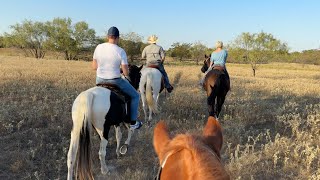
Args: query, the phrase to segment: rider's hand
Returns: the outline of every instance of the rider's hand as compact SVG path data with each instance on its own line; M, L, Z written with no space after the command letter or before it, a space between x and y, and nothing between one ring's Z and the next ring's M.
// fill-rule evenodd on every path
M125 77L131 84L131 80L130 76L125 76Z

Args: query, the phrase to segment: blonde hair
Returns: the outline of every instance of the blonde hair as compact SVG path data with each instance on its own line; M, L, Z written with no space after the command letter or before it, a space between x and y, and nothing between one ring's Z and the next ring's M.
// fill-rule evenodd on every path
M221 41L217 41L215 45L216 45L216 48L223 48L223 42Z

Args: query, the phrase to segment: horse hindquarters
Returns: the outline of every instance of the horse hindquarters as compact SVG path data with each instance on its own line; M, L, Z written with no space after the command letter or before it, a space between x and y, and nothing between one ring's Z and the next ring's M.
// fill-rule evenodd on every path
M158 82L156 82L153 73L154 75L154 69L148 68L146 68L142 74L142 75L139 86L139 90L141 94L142 105L143 107L145 117L145 121L147 121L148 120L147 115L147 110L149 107L149 120L153 119L152 118L152 112L157 113L158 111L157 103L156 98L153 97L158 95L156 94L157 88L158 87L154 84ZM158 70L159 74L161 73Z
M150 115L152 112L157 113L159 112L156 100L155 95L157 91L159 92L158 88L156 88L155 80L153 75L151 71L150 73L147 74L146 85L146 99L149 107L150 113L149 111ZM149 119L150 121L150 117L149 115Z
M77 169L76 176L78 175L80 179L93 179L91 168L91 160L90 151L91 147L90 138L92 126L91 119L92 121L92 106L93 94L85 92L82 92L77 98L73 105L72 115L73 123L73 128L71 133L71 137L70 146L68 154L68 179L72 179L74 166L76 161L78 166Z

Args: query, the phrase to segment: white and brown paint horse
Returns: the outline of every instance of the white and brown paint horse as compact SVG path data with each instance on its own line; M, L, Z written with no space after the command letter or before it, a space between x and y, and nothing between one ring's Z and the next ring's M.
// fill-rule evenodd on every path
M146 67L141 70L141 77L139 85L139 89L141 96L142 104L146 122L150 123L150 122L152 118L152 113L159 113L158 100L160 92L164 89L163 82L162 83L163 80L161 72L156 68L152 67ZM147 108L149 108L149 116L147 116Z
M105 161L106 151L106 147L108 143L108 134L111 126L115 127L117 145L116 148L116 154L119 156L126 153L134 130L130 128L130 121L127 117L125 102L117 95L108 89L103 87L96 86L80 93L73 103L72 112L73 128L72 128L70 144L67 163L68 167L68 175L67 179L69 180L73 178L75 164L76 166L76 177L83 179L93 179L91 168L91 157L90 142L92 127L94 127L100 137L101 143L100 141L99 157L101 165L101 171L104 175L109 171ZM130 66L129 69L129 75L132 81L132 85L137 89L140 77L140 71L142 67ZM123 122L128 130L128 137L123 146L120 147L120 145L122 134L120 126Z

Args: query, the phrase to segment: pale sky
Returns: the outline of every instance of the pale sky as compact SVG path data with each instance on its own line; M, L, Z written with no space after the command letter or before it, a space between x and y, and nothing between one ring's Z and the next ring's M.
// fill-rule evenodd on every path
M299 51L307 49L320 48L320 1L316 0L307 0L303 1L291 0L267 0L263 1L253 0L245 0L239 1L233 0L187 0L163 0L159 1L137 0L67 0L56 0L52 1L36 0L11 0L1 2L0 11L0 34L9 31L9 26L17 23L21 23L23 20L44 21L51 20L56 17L69 17L75 22L82 21L86 21L91 28L95 29L98 35L105 35L105 31L111 26L117 26L121 33L135 32L143 36L145 42L149 35L156 34L159 38L159 44L163 46L167 49L175 42L184 42L191 43L200 41L211 48L217 40L221 40L226 44L233 40L243 32L247 32L254 33L262 31L273 34L278 39L287 43L292 51Z

